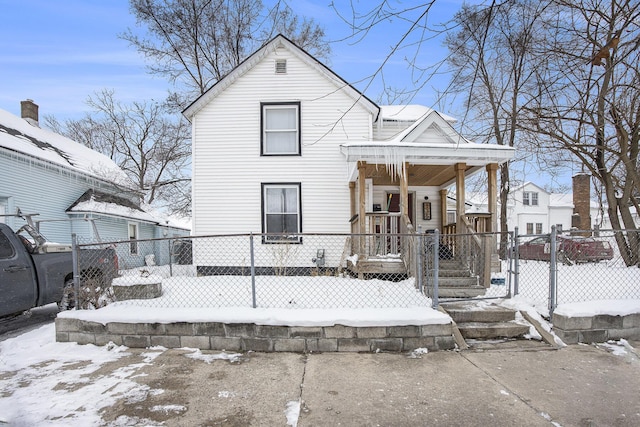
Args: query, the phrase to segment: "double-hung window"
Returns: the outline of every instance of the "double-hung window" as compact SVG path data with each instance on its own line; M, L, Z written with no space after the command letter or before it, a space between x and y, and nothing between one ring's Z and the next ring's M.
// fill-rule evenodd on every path
M261 103L261 155L265 156L274 155L280 156L289 155L300 155L301 151L300 124L300 103Z
M537 206L538 204L538 193L536 192L523 192L523 205L528 206Z
M299 242L301 237L297 234L301 232L301 210L300 183L287 184L262 184L263 228L263 232L267 234L264 240L266 242Z

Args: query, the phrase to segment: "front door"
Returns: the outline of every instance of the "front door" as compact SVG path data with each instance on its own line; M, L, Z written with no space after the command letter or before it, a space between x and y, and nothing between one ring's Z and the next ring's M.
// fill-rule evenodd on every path
M400 212L400 193L387 193L388 211L390 212ZM414 194L409 192L408 197L408 214L411 224L415 226L414 215Z

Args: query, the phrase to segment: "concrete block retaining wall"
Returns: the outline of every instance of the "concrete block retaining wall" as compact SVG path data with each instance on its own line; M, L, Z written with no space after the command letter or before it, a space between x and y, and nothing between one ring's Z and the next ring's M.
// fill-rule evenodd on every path
M640 339L640 313L630 314L625 316L611 315L600 315L581 317L569 317L553 313L553 330L555 334L567 344L601 342L623 338L628 339Z
M359 327L353 327L340 325L319 327L275 326L248 324L229 324L213 322L201 323L145 323L135 324L112 322L105 325L101 323L68 318L57 318L55 322L56 326L56 341L61 342L75 342L82 344L106 345L110 342L134 348L144 348L152 346L163 346L169 348L180 348L185 347L209 350L276 352L363 352L387 351L394 352L409 351L419 348L427 348L431 351L455 349L451 323L442 325Z

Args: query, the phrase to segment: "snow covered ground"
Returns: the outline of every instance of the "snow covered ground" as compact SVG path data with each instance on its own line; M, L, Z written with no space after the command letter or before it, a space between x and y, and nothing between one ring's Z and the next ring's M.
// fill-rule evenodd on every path
M101 414L107 410L113 412L117 402L140 403L160 396L167 391L160 387L150 387L135 380L146 375L143 370L154 363L167 350L161 347L154 347L143 350L133 350L112 344L101 347L55 342L55 327L51 324L0 342L0 425L22 426L63 426L74 425L86 427L99 426L148 426L165 425L136 415L121 415L111 422L105 422ZM183 354L175 357L193 358L200 363L218 363L233 362L243 356L237 353L203 352L193 349L182 349ZM596 345L616 356L626 363L638 364L638 352L625 339ZM274 415L282 420L282 425L296 426L302 409L300 400L290 400ZM154 406L149 410L172 415L180 414L190 409L181 404L173 402ZM598 393L598 384L592 384L593 393ZM410 354L403 357L427 357L424 353L417 356ZM248 364L233 369L250 369ZM227 397L222 390L219 398Z
M15 426L65 426L71 424L86 426L104 425L100 411L125 398L130 401L143 400L151 394L164 392L141 385L134 380L144 367L154 363L155 359L167 350L163 348L150 348L143 351L135 363L117 364L133 350L111 344L103 347L55 342L55 325L51 324L0 342L0 423ZM279 303L272 308L251 308L247 302L248 283L234 283L240 305L223 308L208 304L199 306L189 299L196 289L198 297L214 298L225 290L213 277L191 277L187 282L168 279L163 281L164 296L150 308L144 301L119 302L102 309L64 312L59 315L102 322L115 321L140 322L197 321L248 322L310 326L314 325L341 324L359 326L421 323L449 323L449 317L432 309L430 300L417 292L411 282L362 281L347 279L338 285L317 286L315 292L324 293L331 292L340 304L335 303L333 308L309 308L303 296L309 293L309 284L299 278L286 278L273 288L270 298ZM621 315L640 312L640 299L604 300L560 305L556 310L566 315L583 316L593 314ZM534 315L549 330L550 326L540 315L525 294L501 303ZM616 342L602 343L601 347L623 358L637 358L637 352L624 339ZM240 355L185 349L185 357L197 358L205 364L217 359L232 360ZM282 419L289 425L296 425L301 403L292 400L282 410ZM344 301L360 299L362 292L371 298L372 307L351 306ZM154 425L142 420L123 418L113 425ZM158 407L157 411L180 412L186 409L174 407ZM581 280L564 281L578 287ZM295 303L302 309L283 308ZM182 292L190 286L194 287L188 292Z

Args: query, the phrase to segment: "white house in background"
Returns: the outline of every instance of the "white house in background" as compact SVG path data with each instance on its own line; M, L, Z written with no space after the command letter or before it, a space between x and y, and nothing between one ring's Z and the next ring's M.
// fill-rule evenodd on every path
M507 211L508 217L507 222L509 231L514 231L517 226L519 234L538 234L549 233L554 224L558 230L569 231L573 226L575 205L573 193L552 193L531 182L526 182L511 191L508 200ZM590 201L590 216L589 225L583 228L590 229L598 227L606 229L606 224L602 220L602 213L596 201ZM486 195L480 194L474 194L470 199L473 207L467 209L482 212L486 211Z
M172 222L140 207L138 195L126 174L109 158L59 134L40 128L38 122L38 106L30 100L21 102L22 118L0 109L0 220L16 230L27 222L16 213L35 214L33 218L42 234L52 241L70 243L73 232L82 241L139 239L161 237L167 235L184 235L190 232L181 224ZM128 254L130 257L143 259L144 254Z
M257 250L273 250L275 243L299 243L300 262L309 264L319 248L295 234L300 233L363 233L408 232L420 227L451 232L470 228L472 224L464 214L464 179L480 170L488 170L490 192L493 202L485 224L489 229L495 225L496 172L498 165L512 158L514 149L504 146L474 144L458 134L452 126L455 120L426 107L414 105L380 107L288 39L280 35L267 43L191 104L183 113L192 123L193 233L197 235L233 233L278 233L260 239ZM402 244L393 239L385 245L374 245L364 238L325 255L326 265L341 265L346 256L359 255L358 269L370 271L377 269L372 258L398 253L403 257ZM447 223L447 190L455 184L457 217L455 225ZM194 246L196 264L214 263ZM407 269L406 263L395 267Z

